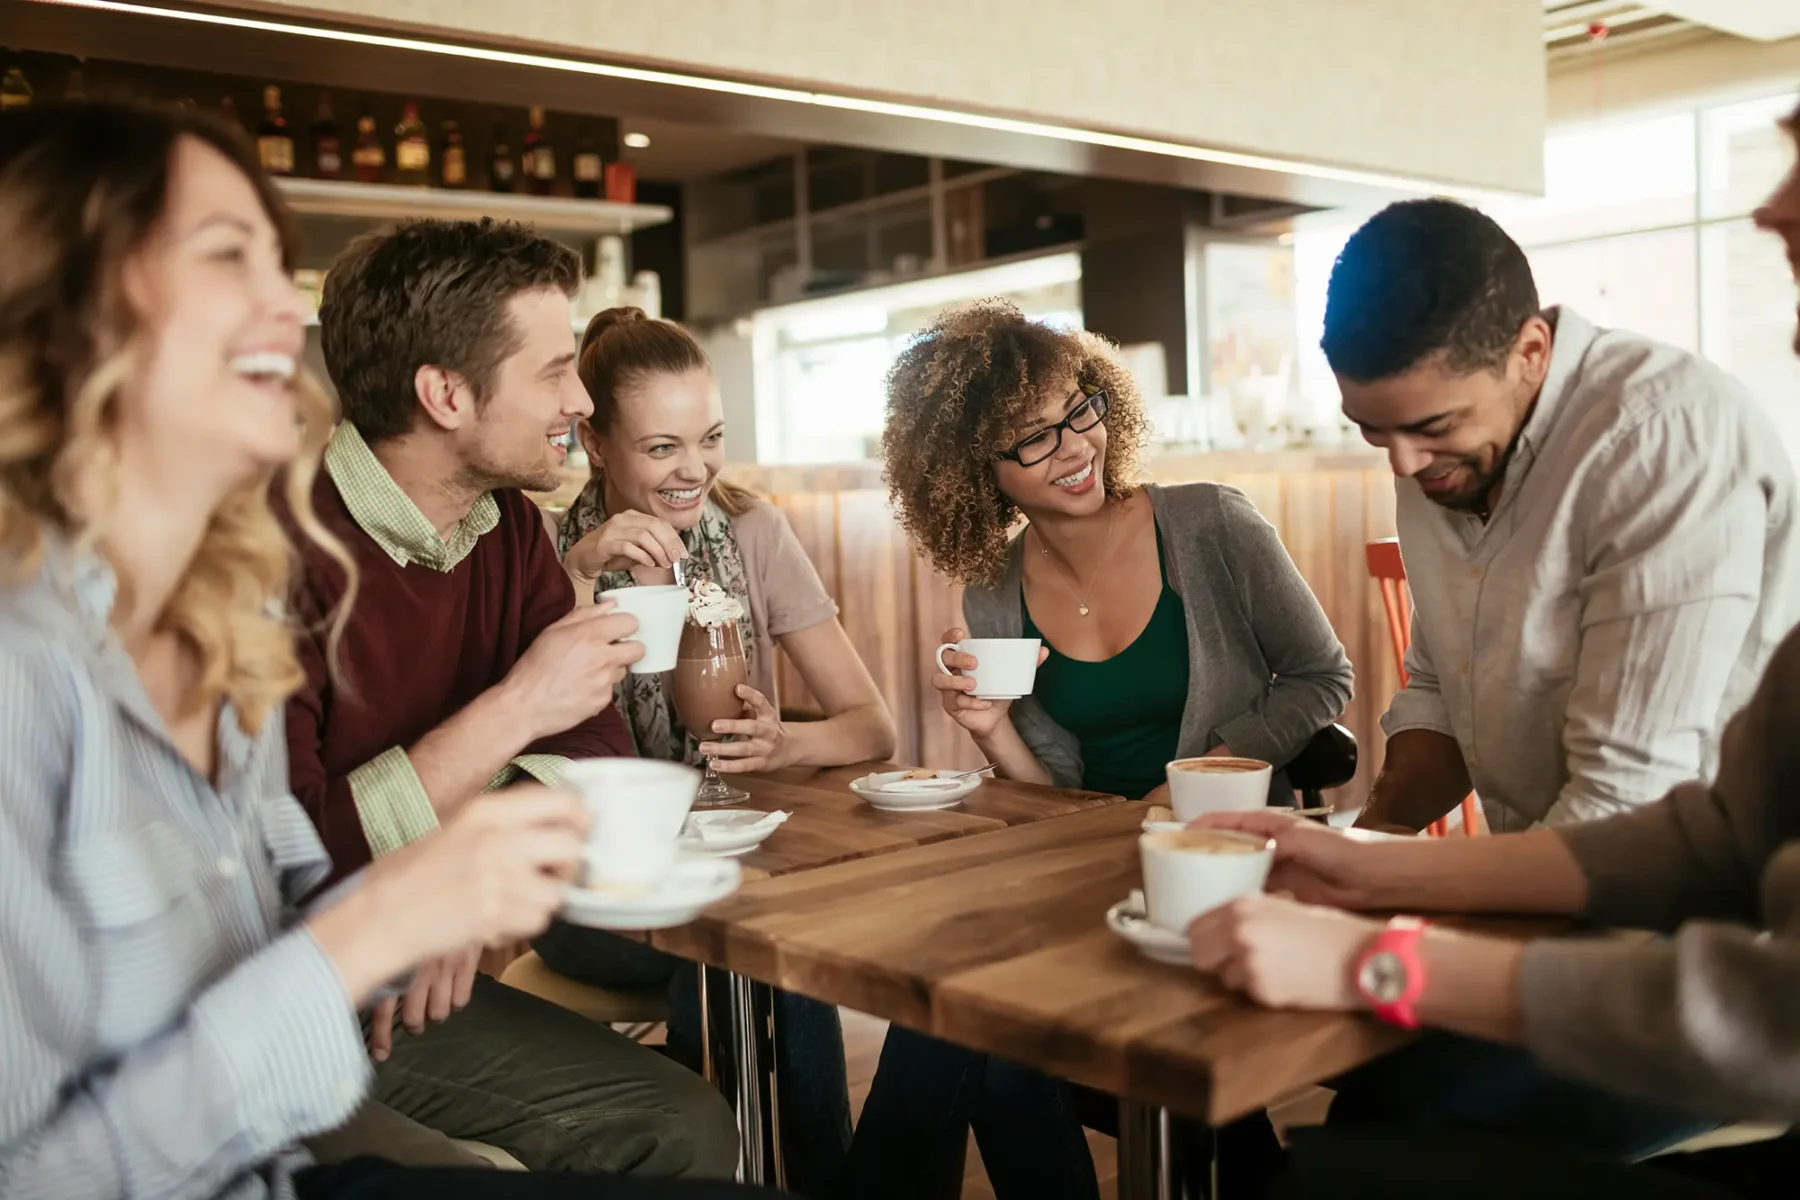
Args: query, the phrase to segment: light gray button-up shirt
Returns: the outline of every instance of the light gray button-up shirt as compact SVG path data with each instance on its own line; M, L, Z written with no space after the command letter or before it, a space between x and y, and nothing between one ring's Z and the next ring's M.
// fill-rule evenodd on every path
M1788 456L1756 400L1721 370L1684 351L1625 332L1599 329L1564 307L1546 314L1557 326L1549 371L1506 472L1500 501L1488 522L1434 505L1412 480L1396 481L1398 530L1415 609L1406 686L1382 721L1387 734L1429 728L1457 738L1489 823L1497 830L1588 820L1654 801L1680 781L1712 776L1722 725L1747 701L1771 653L1796 620L1794 481Z
M326 876L326 853L304 812L288 792L279 706L255 737L245 735L229 705L220 716L218 787L198 775L171 742L127 655L106 628L116 586L100 561L56 547L36 579L0 591L0 1195L14 1200L86 1197L176 1198L292 1196L291 1174L308 1161L295 1139L335 1126L352 1114L371 1075L358 1021L334 967L305 928L290 928L294 901Z

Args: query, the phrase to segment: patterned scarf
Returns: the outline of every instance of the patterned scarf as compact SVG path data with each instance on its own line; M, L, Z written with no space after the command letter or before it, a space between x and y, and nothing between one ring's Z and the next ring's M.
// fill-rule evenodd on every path
M640 757L702 765L697 740L682 727L667 692L664 675L627 674L615 692L615 699L632 730ZM687 562L691 580L696 569L743 603L745 614L739 628L751 679L755 680L758 649L750 617L747 576L730 517L709 496L704 503L701 518L695 527L679 534L689 556ZM558 552L565 556L572 545L605 522L603 477L597 470L570 508L560 528ZM595 583L596 600L602 592L636 585L629 571L605 571Z

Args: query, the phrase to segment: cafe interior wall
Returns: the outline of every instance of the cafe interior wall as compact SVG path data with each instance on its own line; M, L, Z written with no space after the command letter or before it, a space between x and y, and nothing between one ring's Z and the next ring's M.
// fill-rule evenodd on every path
M1451 183L1529 192L1539 187L1545 72L1540 0L1186 0L1115 0L1107 5L1078 0L857 0L787 0L775 5L726 0L683 0L681 20L670 20L668 7L627 0L542 0L500 5L483 0L227 0L224 8L346 21L853 95L999 114Z

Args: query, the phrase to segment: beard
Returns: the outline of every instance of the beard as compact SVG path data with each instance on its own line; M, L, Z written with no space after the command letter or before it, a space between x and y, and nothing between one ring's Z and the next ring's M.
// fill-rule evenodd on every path
M470 491L488 492L505 489L515 489L531 492L548 492L556 490L562 483L560 472L539 458L534 460L521 457L510 460L490 453L483 453L480 457L465 463L458 473L458 485Z

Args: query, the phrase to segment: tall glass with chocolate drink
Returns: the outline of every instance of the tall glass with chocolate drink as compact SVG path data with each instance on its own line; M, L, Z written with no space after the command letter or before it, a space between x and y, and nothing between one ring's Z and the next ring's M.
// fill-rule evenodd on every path
M741 719L746 705L737 694L737 687L749 684L749 669L736 618L708 623L706 611L692 611L682 633L676 664L669 684L677 717L692 736L701 741L716 738L712 731L714 721ZM727 785L708 761L704 781L695 800L696 807L713 807L738 803L748 798L747 793Z

